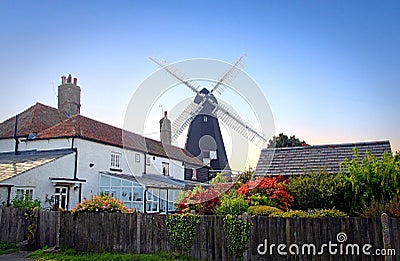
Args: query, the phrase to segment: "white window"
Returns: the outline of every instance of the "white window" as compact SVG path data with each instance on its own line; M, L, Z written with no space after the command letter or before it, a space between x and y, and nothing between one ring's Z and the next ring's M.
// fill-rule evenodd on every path
M19 187L15 189L15 197L20 199L25 197L26 196L33 200L34 196L34 189L32 188Z
M162 172L164 176L169 176L169 163L163 162L162 165Z
M68 205L68 188L66 187L56 187L54 197L56 206L58 206L58 208L67 209Z
M217 151L213 150L210 150L210 159L212 160L217 159Z
M179 196L179 195L181 192L181 190L168 190L168 211L175 211L176 209L175 210L176 201Z
M111 168L117 169L121 169L120 162L121 158L121 154L116 152L111 152L111 160L110 164Z
M159 189L148 189L146 197L146 211L149 212L158 212L159 210Z
M192 168L192 179L197 179L197 172L196 168Z
M135 160L136 162L140 162L140 155L141 154L137 153L135 155Z
M109 176L107 175L100 175L100 193L104 193L123 201L125 206L129 208L133 208L139 211L143 211L143 187L139 183L132 181Z
M207 116L203 116L203 122L207 122L208 121L208 117Z

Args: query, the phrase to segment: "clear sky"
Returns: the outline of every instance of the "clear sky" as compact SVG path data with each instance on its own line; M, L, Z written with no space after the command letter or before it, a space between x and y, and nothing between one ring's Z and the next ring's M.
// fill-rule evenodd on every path
M126 107L136 87L158 68L147 58L152 56L172 62L192 58L212 58L230 62L245 52L247 56L245 70L261 87L270 104L274 116L277 133L293 134L311 144L335 143L390 139L394 151L400 150L400 102L400 1L152 1L5 1L0 1L0 122L38 102L57 107L56 92L61 76L69 73L78 78L82 91L81 114L122 128Z

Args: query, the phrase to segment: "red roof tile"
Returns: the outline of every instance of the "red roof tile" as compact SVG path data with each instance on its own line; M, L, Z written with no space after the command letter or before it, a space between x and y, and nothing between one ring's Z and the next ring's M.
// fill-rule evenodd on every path
M202 162L183 149L172 145L164 144L164 145L159 141L153 140L131 132L85 117L81 115L76 115L37 134L37 139L45 139L67 137L77 137L98 142L123 148L130 149L168 158L179 160L196 165L202 165Z
M58 123L67 118L65 114L54 108L40 103L36 103L36 104L32 106L18 115L17 136L20 137L25 137L32 133L37 133L54 125ZM15 120L15 116L5 121L0 124L0 138L12 138L14 133Z
M37 103L18 115L18 120L17 133L18 137L26 137L31 133L37 133L36 139L47 139L67 137L77 137L110 145L134 150L142 152L178 160L197 165L202 165L201 161L194 157L184 149L170 145L164 145L160 142L142 136L80 115L76 115L69 118L66 115L55 108L44 105L40 103ZM12 138L14 132L15 116L0 124L0 138Z

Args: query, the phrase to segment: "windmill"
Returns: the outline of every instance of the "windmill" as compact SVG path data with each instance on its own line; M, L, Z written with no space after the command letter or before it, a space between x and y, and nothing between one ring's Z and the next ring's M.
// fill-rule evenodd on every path
M214 94L217 93L221 95L228 86L244 66L243 61L244 55L236 60L210 90L201 86L199 83L193 80L185 80L185 76L180 72L164 61L158 61L153 58L149 58L196 94L193 100L176 119L172 124L172 142L176 141L179 136L189 127L185 148L189 152L201 160L215 172L219 171L230 170L225 148L220 128L219 121L220 120L252 143L261 148L263 144L267 141L262 134L239 116L240 115L217 100Z

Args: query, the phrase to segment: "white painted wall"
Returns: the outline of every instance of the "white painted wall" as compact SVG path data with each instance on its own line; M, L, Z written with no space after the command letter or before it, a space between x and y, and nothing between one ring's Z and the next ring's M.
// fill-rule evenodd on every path
M14 139L0 139L0 152L7 152L14 151L15 146L15 142Z
M146 165L146 173L149 174L163 174L162 167L162 163L164 162L169 163L169 176L174 177L174 178L183 180L184 178L184 166L183 166L181 161L176 160L172 160L167 158L157 156L149 155L150 159L150 165Z
M13 184L14 186L11 190L11 199L15 198L15 190L21 187L29 187L34 188L34 199L38 199L42 202L42 207L49 207L45 202L46 194L50 195L54 194L55 187L49 178L51 177L68 178L73 178L74 172L74 165L75 157L74 152L58 159L52 162L43 165L9 179L5 180L0 183L7 184ZM74 191L73 186L70 186L70 194L69 209L75 206L79 199L78 190ZM0 201L3 201L2 197Z
M162 163L165 162L169 163L169 173L173 178L184 180L184 167L181 161L150 155L150 165L145 165L145 153L129 150L124 150L118 147L82 139L76 137L73 142L74 146L78 151L77 179L86 179L86 183L82 184L82 198L88 198L92 195L96 195L100 193L99 184L99 171L109 171L118 174L127 174L142 175L145 171L145 166L147 174L158 174L162 175ZM43 202L46 193L50 195L54 194L54 188L48 177L74 178L75 152L54 162L50 163L6 181L8 184L12 184L18 186L23 186L30 184L35 187L35 193L38 192L37 197ZM71 148L72 144L72 138L63 138L61 139L39 140L32 140L20 143L19 150L33 150L31 149L43 150ZM116 152L121 154L120 165L123 172L111 171L111 152ZM69 190L70 196L69 208L73 207L78 203L79 197L78 190L74 190L72 185ZM0 140L0 147L5 151L13 151L14 147L14 139ZM136 162L136 154L139 154L140 160ZM90 168L90 163L95 164ZM15 186L12 191L14 192Z

